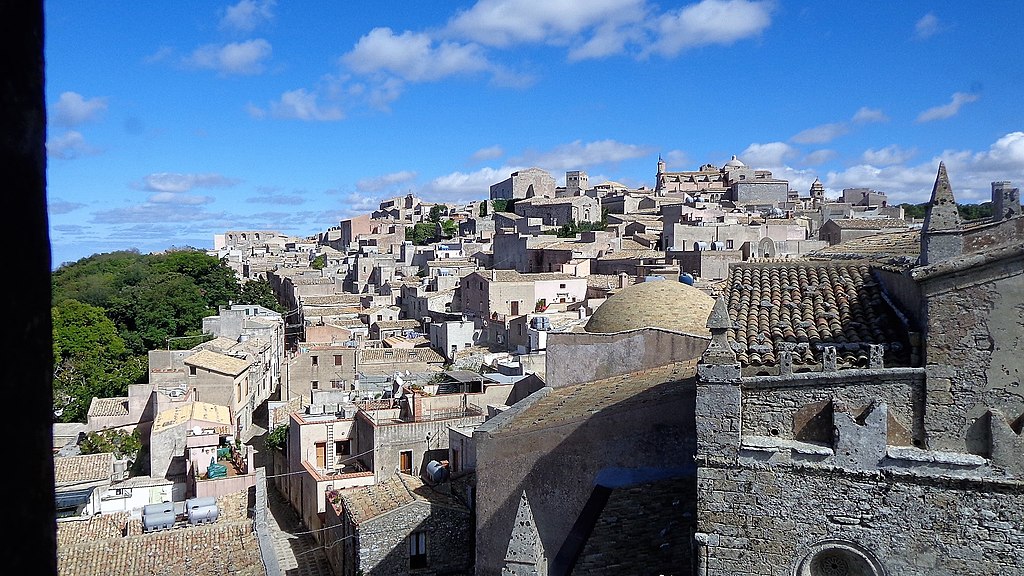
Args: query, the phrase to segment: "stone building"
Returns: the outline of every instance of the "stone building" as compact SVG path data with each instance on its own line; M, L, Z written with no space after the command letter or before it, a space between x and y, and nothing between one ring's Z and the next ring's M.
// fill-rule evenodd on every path
M916 260L897 257L862 238L853 241L874 251L863 256L832 247L814 260L734 264L706 322L711 337L697 364L653 358L621 376L543 390L477 428L477 574L524 573L571 574L630 573L721 575L933 575L1018 573L1024 562L1024 480L1020 362L1024 306L1024 223L1016 196L1006 192L1004 209L989 221L960 222L945 166L940 164ZM665 408L636 412L652 393ZM638 522L634 513L658 510ZM529 530L517 518L532 518Z
M534 197L554 197L556 185L554 178L547 172L539 168L534 167L513 172L508 179L490 186L490 199L522 199Z
M325 527L328 555L334 573L340 576L383 576L395 574L428 574L469 575L473 574L471 549L472 533L469 508L441 487L431 486L415 476L397 473L381 483L371 486L329 492Z

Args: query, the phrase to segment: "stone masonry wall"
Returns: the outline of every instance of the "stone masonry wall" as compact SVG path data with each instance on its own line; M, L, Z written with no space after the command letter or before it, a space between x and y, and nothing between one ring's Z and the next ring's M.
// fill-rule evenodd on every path
M409 534L420 531L426 532L427 566L424 572L432 574L472 575L472 526L467 509L463 511L442 507L430 507L427 503L417 502L365 522L358 527L359 549L359 565L366 576L379 576L411 573L409 557Z
M786 439L794 439L794 420L798 412L812 404L831 401L840 402L853 409L866 406L876 399L885 400L890 414L915 438L923 438L924 376L920 369L883 369L879 370L847 370L837 373L829 373L830 378L822 378L822 373L795 374L790 377L744 378L742 394L742 430L744 435L775 436Z
M1019 520L1024 512L1024 486L1016 482L991 482L844 471L833 468L767 466L738 469L707 461L698 463L698 496L699 536L708 546L697 551L698 563L703 562L708 576L823 574L832 572L796 570L818 543L825 541L852 542L872 556L884 571L866 569L856 573L907 576L942 576L1019 574L1024 562L1024 527Z
M926 284L927 312L929 326L925 356L929 392L926 423L930 448L944 450L963 450L985 456L989 448L985 415L988 408L998 408L1012 421L1024 414L1024 388L1020 358L1024 350L1024 305L1024 259L1018 258L1001 265L975 268L970 279L958 274L950 274L933 279Z

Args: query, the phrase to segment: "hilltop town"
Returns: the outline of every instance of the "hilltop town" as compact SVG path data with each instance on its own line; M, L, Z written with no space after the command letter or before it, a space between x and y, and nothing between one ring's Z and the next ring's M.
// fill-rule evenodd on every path
M417 574L907 575L1018 573L1024 562L1024 390L1021 385L1024 314L1024 226L1019 191L1009 180L992 182L991 217L966 221L956 208L956 176L939 163L925 218L909 217L880 190L850 187L831 197L818 179L805 191L733 156L724 162L675 173L659 158L652 187L631 188L615 182L591 184L584 170L566 172L563 187L545 169L525 168L490 186L489 197L462 206L427 202L409 193L308 239L270 230L233 230L217 235L211 252L245 279L266 279L286 312L232 303L202 322L210 339L190 349L149 351L148 383L132 385L126 397L93 399L86 424L54 426L59 568L62 575L149 574ZM149 458L142 476L109 453L82 455L76 445L84 433L103 430L139 431ZM293 511L301 538L276 535L273 502Z

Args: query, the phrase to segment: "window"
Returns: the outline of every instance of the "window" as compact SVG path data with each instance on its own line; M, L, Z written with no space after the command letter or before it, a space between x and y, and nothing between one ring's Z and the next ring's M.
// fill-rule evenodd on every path
M561 289L565 289L566 288L566 284L563 283L559 285L560 290Z
M411 534L409 540L409 547L410 569L426 568L428 566L426 548L426 532L419 531Z
M336 456L346 456L351 453L350 448L350 440L335 441L335 450Z
M311 356L311 365L314 366L318 366L318 356L313 355L315 356Z
M343 364L343 356L341 355L334 355L334 365L337 366L342 366Z
M312 380L311 383L311 389L315 390L319 389L319 384L317 380Z
M197 374L197 368L194 366L190 366L189 368L191 377L192 376L196 376Z

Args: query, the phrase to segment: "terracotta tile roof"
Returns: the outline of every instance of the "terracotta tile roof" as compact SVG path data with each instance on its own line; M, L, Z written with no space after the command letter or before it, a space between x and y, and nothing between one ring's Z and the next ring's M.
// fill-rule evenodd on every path
M408 363L412 362L443 363L444 359L437 352L430 348L417 348L413 349L393 348L371 348L358 350L358 363L365 364Z
M54 462L55 484L59 486L69 484L93 482L105 480L109 480L113 471L113 463L114 457L112 453L99 453L97 454L55 457Z
M738 264L731 267L725 295L730 316L734 324L727 334L742 365L776 365L781 347L788 345L797 348L793 364L813 364L821 361L821 346L836 346L840 364L862 366L867 364L867 344L886 345L885 360L887 365L904 362L907 349L905 329L883 298L881 288L866 264L837 262L821 264L804 262L791 264Z
M132 576L142 574L157 576L196 576L214 574L231 574L237 576L266 576L267 572L261 559L258 540L251 521L228 522L219 520L208 525L182 527L163 532L97 540L69 547L59 547L57 556L59 576Z
M123 416L129 416L128 397L98 398L94 397L91 401L87 416L94 417Z
M252 362L229 356L208 350L201 350L183 359L184 363L190 366L194 366L227 375L236 376L247 370Z
M186 404L182 404L160 412L154 420L152 431L157 432L170 427L186 423L192 420L200 421L229 428L232 423L228 407L202 402L191 402Z
M310 295L301 297L301 304L304 306L330 305L358 305L361 300L361 296L357 294L334 294L330 295Z
M872 230L896 228L909 228L910 224L906 220L891 218L843 218L829 220L834 224L841 229Z
M576 385L556 388L494 432L501 433L508 431L515 432L546 428L586 419L606 408L614 406L620 408L636 403L657 402L674 387L661 388L658 394L642 394L668 382L689 380L695 377L697 360L692 360Z
M347 512L354 523L359 524L417 501L464 510L468 516L468 511L451 496L440 492L425 484L417 476L397 473L392 477L374 485L347 489L339 491L343 509Z
M807 254L806 258L816 260L867 260L876 263L904 268L910 267L916 264L920 253L920 229L883 232L848 240Z

